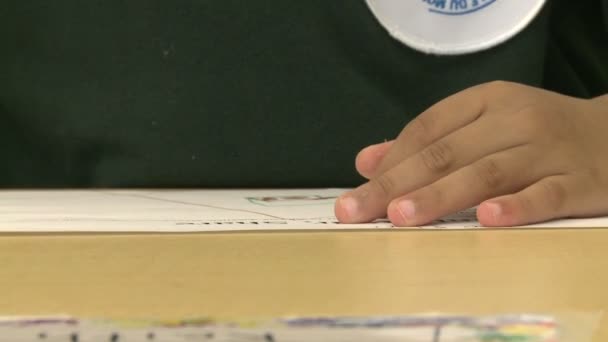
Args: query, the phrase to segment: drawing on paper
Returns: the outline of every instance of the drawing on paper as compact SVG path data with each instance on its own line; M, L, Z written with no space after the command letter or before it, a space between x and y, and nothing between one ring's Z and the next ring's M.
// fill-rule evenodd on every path
M178 320L157 322L149 321L136 321L82 320L66 317L54 318L6 318L0 321L0 336L7 339L25 342L45 340L61 342L84 341L116 341L125 342L150 341L183 342L187 341L250 342L342 341L417 342L488 342L493 341L544 342L558 342L560 327L555 319L547 316L527 315L514 315L479 317L468 316L420 315L416 316L386 317L330 317L290 318L265 321L240 321L224 322L205 319Z

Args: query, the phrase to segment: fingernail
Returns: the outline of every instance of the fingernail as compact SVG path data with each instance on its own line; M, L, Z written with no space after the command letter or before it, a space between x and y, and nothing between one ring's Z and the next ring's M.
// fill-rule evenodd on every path
M503 212L503 209L501 205L497 203L493 202L489 202L485 204L486 208L486 210L488 210L491 217L494 222L498 222Z
M345 213L349 220L354 220L356 217L358 213L359 207L358 201L354 198L349 196L347 196L340 199L340 205L344 213Z
M416 211L415 205L413 201L409 200L403 200L398 203L397 206L399 213L405 224L407 224L411 222L415 219Z

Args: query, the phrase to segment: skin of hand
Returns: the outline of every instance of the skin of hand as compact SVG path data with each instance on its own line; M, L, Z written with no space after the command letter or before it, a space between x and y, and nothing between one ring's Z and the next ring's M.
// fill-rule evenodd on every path
M396 226L420 226L449 214L479 205L476 215L483 226L504 227L530 224L560 218L608 215L608 95L592 99L580 99L514 83L495 81L470 88L445 99L431 107L409 123L395 140L365 148L357 155L356 164L358 172L370 181L343 195L336 201L335 214L341 223L363 223L386 217Z

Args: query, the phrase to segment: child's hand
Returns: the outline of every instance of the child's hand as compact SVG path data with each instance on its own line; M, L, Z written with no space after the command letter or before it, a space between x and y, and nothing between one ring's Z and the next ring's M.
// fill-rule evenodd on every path
M369 147L360 152L356 163L358 171L371 181L338 199L335 210L337 218L344 223L368 222L386 215L397 226L420 226L446 215L480 204L477 215L482 224L488 226L515 226L564 217L582 217L608 214L608 101L605 97L592 100L582 100L514 83L492 82L463 91L436 104L407 125L395 141Z

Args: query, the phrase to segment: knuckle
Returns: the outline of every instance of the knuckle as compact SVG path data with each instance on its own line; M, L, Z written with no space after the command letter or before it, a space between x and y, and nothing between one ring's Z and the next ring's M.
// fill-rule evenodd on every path
M373 190L374 191L381 194L384 197L392 197L392 195L395 191L396 187L396 183L395 179L391 176L387 174L383 174L370 182L370 185Z
M547 117L547 113L544 109L537 106L527 106L519 111L519 115L513 118L514 119L519 131L527 137L536 137L540 132L544 132L548 129L551 122L550 118Z
M420 153L420 157L424 166L431 172L436 173L441 173L446 171L450 169L453 163L453 155L450 147L447 143L439 141L431 145L425 149Z
M445 193L443 189L439 186L435 184L432 184L423 189L424 198L425 197L433 200L434 203L439 206L443 204L445 202L444 199L444 193Z
M534 202L531 197L525 194L518 194L517 196L516 194L517 201L520 208L520 209L524 215L529 215L530 213L534 213L536 210L537 206Z
M420 146L424 146L431 142L432 136L432 128L435 127L434 120L434 115L432 111L418 117L411 122L409 135L413 139L415 143L419 144Z
M540 183L541 187L542 194L545 201L546 206L550 211L555 212L561 211L564 208L567 197L567 191L564 185L558 181L552 180L547 180Z
M563 113L557 109L540 105L528 107L524 112L525 119L528 126L527 131L533 134L539 138L544 138L544 140L557 141L566 141L571 140L574 136L574 132L577 132L575 121L563 115ZM544 134L539 135L540 131Z
M481 85L481 87L484 91L504 93L504 92L509 91L514 87L514 83L508 81L500 80L494 80Z
M497 162L493 159L487 159L475 164L474 169L477 177L480 181L482 185L484 185L486 189L495 190L501 188L505 183L505 174L503 170Z
M549 123L552 116L550 112L546 108L541 105L537 104L532 104L534 105L529 105L522 110L523 115L528 119L527 121L532 125L539 128L544 127Z

